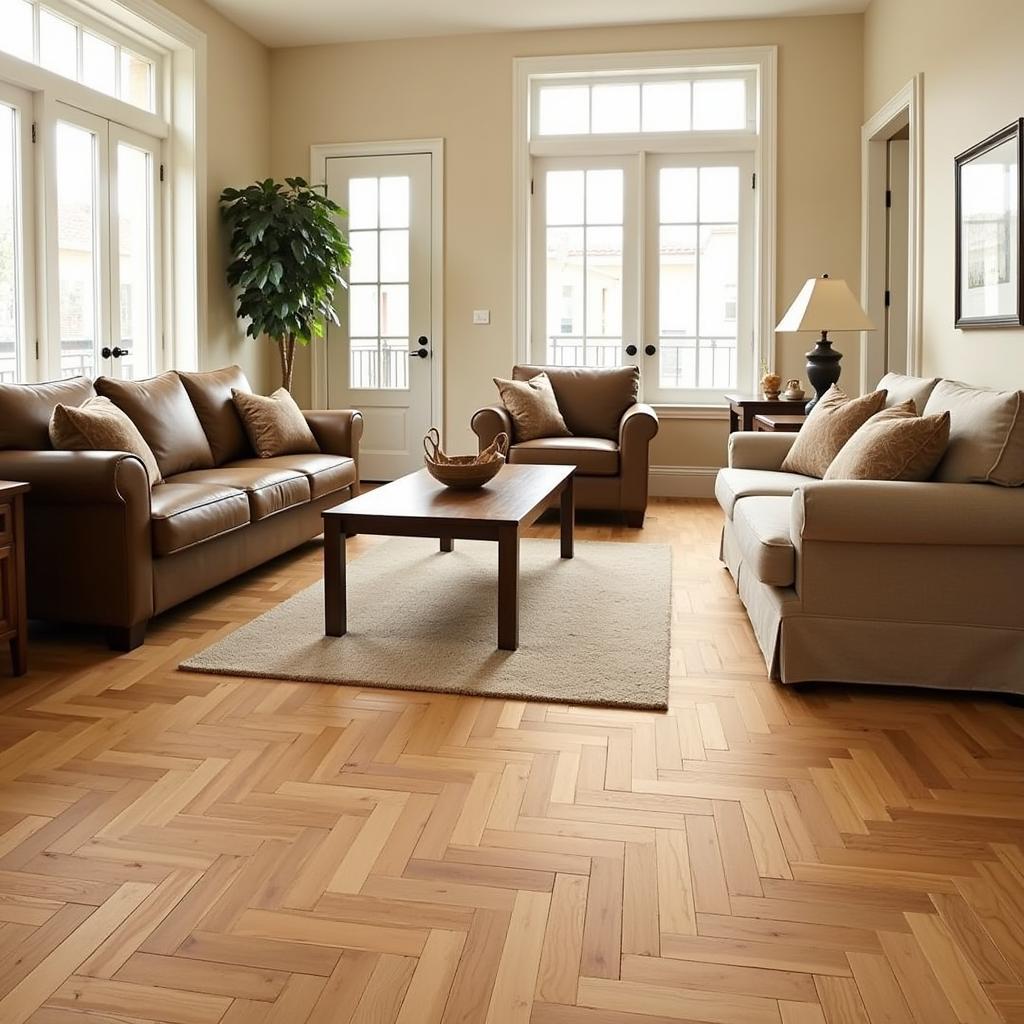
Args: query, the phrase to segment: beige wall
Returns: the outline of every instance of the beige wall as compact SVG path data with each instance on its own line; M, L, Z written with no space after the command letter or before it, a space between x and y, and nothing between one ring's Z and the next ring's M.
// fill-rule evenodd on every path
M778 229L777 298L780 314L807 277L825 271L847 278L856 291L859 271L859 129L862 119L862 17L856 16L692 23L605 29L492 34L273 50L271 54L272 174L308 173L310 144L443 136L446 143L446 424L450 444L459 449L471 443L467 424L473 409L493 398L492 376L507 374L515 357L511 325L513 277L512 162L512 61L515 56L772 44L779 47ZM721 465L725 448L725 422L666 421L652 453L656 465ZM780 373L801 376L808 336L780 338ZM308 397L309 373L305 359L297 371L296 397ZM855 340L843 343L851 379L859 362ZM491 325L475 328L470 320L473 308L490 308Z
M924 176L923 371L998 387L1024 386L1024 332L1020 329L958 331L954 329L954 156L1024 113L1024 60L1021 55L1021 41L1024 36L1024 3L1012 0L873 0L865 16L864 59L865 112L868 117L917 73L923 73Z
M200 325L200 368L213 368L236 362L244 368L254 386L262 390L279 384L270 343L244 339L244 331L234 315L233 298L225 283L226 240L217 205L218 194L226 185L239 186L270 173L271 127L267 114L270 104L270 56L267 48L199 0L160 0L169 9L207 35L207 86L205 98L207 125L208 282L208 317L206 325Z

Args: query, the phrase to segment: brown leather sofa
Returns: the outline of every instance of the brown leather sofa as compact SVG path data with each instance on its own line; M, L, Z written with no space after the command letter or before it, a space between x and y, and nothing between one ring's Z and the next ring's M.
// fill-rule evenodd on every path
M513 368L513 379L527 381L542 371L548 374L562 416L573 436L516 442L510 414L500 404L477 410L470 421L482 451L502 431L512 439L508 460L511 464L576 464L575 499L578 508L621 510L630 526L639 528L643 526L648 496L649 445L659 428L657 415L649 405L638 403L639 369L632 366L614 368L554 367L518 365Z
M143 642L149 618L299 545L322 532L321 511L358 493L358 448L363 426L360 412L329 410L304 413L320 449L319 453L256 459L231 400L231 388L250 389L240 367L201 373L169 372L142 382L80 378L34 385L0 385L0 478L31 482L26 511L29 617L106 627L111 647L129 651ZM78 405L99 392L112 400L133 420L154 453L165 481L151 488L141 459L123 452L52 450L47 427L55 404Z

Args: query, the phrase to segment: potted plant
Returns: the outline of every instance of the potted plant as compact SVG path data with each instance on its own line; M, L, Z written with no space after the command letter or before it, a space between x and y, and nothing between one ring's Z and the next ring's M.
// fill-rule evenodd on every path
M324 194L323 186L311 186L298 176L281 183L269 178L240 190L226 187L220 195L221 211L230 230L231 261L227 269L228 286L238 289L237 316L250 320L245 333L255 339L265 335L279 346L283 387L290 392L296 343L305 345L324 334L324 320L339 323L334 301L338 286L348 287L341 274L351 261L351 250L335 219L346 212Z

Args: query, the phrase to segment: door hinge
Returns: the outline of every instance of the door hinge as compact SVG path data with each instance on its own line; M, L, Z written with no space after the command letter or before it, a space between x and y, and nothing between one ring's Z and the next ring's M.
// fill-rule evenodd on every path
M891 294L890 290L886 289L884 295L884 304L886 308L890 307L891 303Z
M756 190L757 184L757 179L756 172L753 172L751 178L751 188Z
M35 342L35 359L38 360L40 355L38 338Z
M31 141L34 145L37 141L37 123L33 122L31 125Z
M892 204L892 190L887 189L885 193L885 204L886 208L891 208Z
M534 193L534 179L531 178L530 185L530 191L531 197Z
M159 166L159 181L164 183L165 179L165 166L161 163Z

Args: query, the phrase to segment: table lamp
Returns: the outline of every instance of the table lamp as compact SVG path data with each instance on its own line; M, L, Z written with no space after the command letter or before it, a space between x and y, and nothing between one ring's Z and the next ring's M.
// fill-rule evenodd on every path
M830 331L863 331L876 329L843 279L832 279L825 274L820 277L808 279L776 328L776 332L820 331L820 337L814 348L806 354L806 374L816 393L806 406L806 413L810 412L832 384L837 382L841 374L840 361L843 354L834 350L828 335Z

